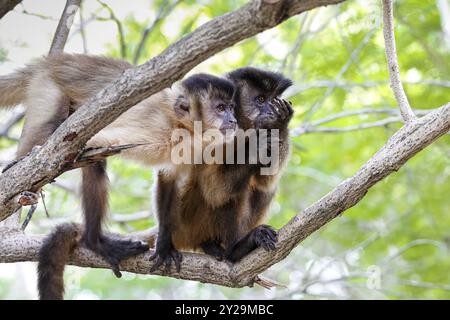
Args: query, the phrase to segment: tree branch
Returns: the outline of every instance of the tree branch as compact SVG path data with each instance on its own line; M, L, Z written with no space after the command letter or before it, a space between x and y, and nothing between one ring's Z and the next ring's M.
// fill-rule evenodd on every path
M362 109L345 111L330 115L312 122L304 124L291 130L290 132L291 136L297 136L309 133L340 133L368 129L376 127L385 127L394 123L402 122L399 110L391 108L364 108ZM321 125L341 119L361 115L367 115L370 114L388 114L392 116L380 120L341 127L337 127L321 126ZM415 111L417 115L425 115L433 110L421 109Z
M272 5L258 0L253 0L235 11L216 18L201 26L193 32L170 46L161 54L141 65L125 71L122 76L93 97L81 107L62 125L55 132L41 148L36 148L24 159L0 176L0 221L13 213L19 207L14 198L21 192L37 190L57 177L78 155L87 141L96 133L116 119L121 114L140 101L169 86L198 64L218 52L244 39L277 25L292 16L319 6L339 3L344 0L311 0L307 1L293 0L282 0Z
M181 1L182 0L176 0L175 2L171 3L166 3L161 6L155 18L151 24L147 27L145 28L140 41L136 50L133 60L133 64L137 64L138 61L141 55L147 39L148 37L159 23L166 18Z
M394 30L392 0L383 0L383 32L385 41L385 45L388 67L390 78L391 86L398 104L402 117L406 123L413 121L416 118L411 108L403 88L400 78L399 69L396 50Z
M56 53L62 52L66 43L71 25L72 27L74 17L80 5L81 0L67 0L66 4L59 22L50 48L49 55Z
M117 28L119 41L120 51L121 58L125 59L127 55L126 52L126 48L125 37L122 24L115 14L112 8L102 1L101 0L97 0L97 1L101 6L107 10L110 16L109 19L115 23ZM97 19L100 20L100 18Z
M267 252L261 249L256 249L239 262L233 265L226 262L220 262L206 255L190 253L185 253L181 268L181 272L177 274L174 265L167 276L198 281L232 287L252 286L259 274L286 257L301 241L330 221L358 203L372 186L393 172L400 169L406 161L450 130L450 102L440 108L433 111L421 118L403 127L395 134L387 142L373 157L366 162L355 175L347 179L322 198L291 219L284 227L280 229L275 251ZM0 238L0 262L37 261L37 252L41 244L42 236L26 236L19 231L10 231ZM71 259L71 264L84 267L99 268L108 268L108 264L99 257L87 249L79 248L74 253ZM121 270L143 274L150 274L149 270L153 264L147 260L153 252L149 252L143 255L124 261L121 265ZM163 275L161 271L158 270L151 274ZM156 231L152 229L153 237Z
M10 11L14 9L15 6L22 2L22 0L2 0L2 2L0 4L0 19Z

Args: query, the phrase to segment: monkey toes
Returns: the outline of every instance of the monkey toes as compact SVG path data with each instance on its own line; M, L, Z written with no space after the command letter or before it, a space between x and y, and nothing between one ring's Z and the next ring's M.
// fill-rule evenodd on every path
M267 251L270 251L275 250L275 245L277 241L277 236L278 238L277 232L271 227L267 225L260 225L254 229L253 240L254 238L255 244L259 247L261 247Z
M154 254L150 257L149 261L155 261L153 266L151 267L150 272L153 272L164 264L166 265L163 271L164 274L168 273L172 264L172 260L174 261L177 272L180 272L181 266L182 257L181 253L172 247L166 248L156 248Z
M87 244L88 248L102 256L110 265L112 270L116 276L116 277L120 278L122 274L121 273L119 268L119 264L121 261L145 252L145 251L149 250L149 246L139 241L125 240L113 238L106 237L102 237L98 243L94 246Z

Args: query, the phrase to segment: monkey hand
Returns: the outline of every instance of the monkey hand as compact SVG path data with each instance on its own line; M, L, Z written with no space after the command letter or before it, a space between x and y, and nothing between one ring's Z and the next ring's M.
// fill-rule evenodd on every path
M253 230L253 234L252 235L254 243L257 247L261 247L267 251L270 251L275 250L275 245L277 241L277 237L278 237L277 233L271 226L265 225L260 225Z
M275 128L281 129L286 128L291 119L292 119L293 113L292 103L283 99L278 98L274 98L271 103L271 105L276 115L277 115L276 120Z
M110 264L112 270L116 276L116 277L120 278L122 274L121 273L119 267L119 263L123 260L135 256L144 252L150 248L145 244L140 241L124 240L106 236L102 236L95 244L87 243L86 244L87 247L101 256Z
M172 264L172 260L174 261L177 272L180 272L181 266L182 256L179 251L176 250L170 242L167 244L158 245L158 241L157 243L156 250L150 258L150 261L156 260L155 261L149 272L153 272L165 263L164 273L168 273Z
M270 110L258 116L258 117L255 121L256 127L259 129L286 129L288 124L291 119L293 115L293 111L292 104L284 99L274 98L270 103Z

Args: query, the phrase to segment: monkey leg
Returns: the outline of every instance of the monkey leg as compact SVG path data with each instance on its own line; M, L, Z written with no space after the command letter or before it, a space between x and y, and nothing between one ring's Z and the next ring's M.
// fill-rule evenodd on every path
M156 208L158 220L158 235L154 254L150 257L150 261L156 261L149 271L153 272L165 263L165 268L164 272L168 272L173 259L177 272L180 272L182 256L174 247L172 241L172 233L176 208L177 197L175 181L170 177L159 170L157 177L156 186Z
M205 254L210 255L214 257L219 261L222 261L225 256L225 251L220 245L217 241L209 240L210 241L206 241L201 244L201 247Z
M28 87L27 96L24 102L26 109L24 125L22 131L17 153L17 157L26 156L35 145L43 145L55 130L60 126L62 122L66 120L70 112L70 98L64 94L61 90L48 75L43 74L32 79Z
M108 180L106 172L106 161L102 161L82 168L82 201L85 223L84 233L82 237L82 242L86 247L100 255L110 264L113 271L117 277L121 277L119 266L120 261L147 251L149 249L148 245L141 243L143 242L121 239L105 235L102 231L102 224L108 208Z
M245 236L228 249L226 254L226 258L231 261L234 262L238 261L250 252L259 247L261 247L267 251L275 250L275 244L277 240L277 234L275 230L271 227L267 225L260 225L252 230Z

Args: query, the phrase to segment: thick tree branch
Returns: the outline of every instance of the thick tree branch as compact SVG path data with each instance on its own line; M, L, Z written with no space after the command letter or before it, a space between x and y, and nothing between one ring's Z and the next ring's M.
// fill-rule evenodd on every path
M393 172L398 170L404 165L406 161L450 130L450 102L442 107L431 112L425 116L403 127L393 136L386 143L355 175L347 179L326 195L289 221L279 232L279 237L275 252L266 252L261 249L255 250L238 263L233 265L218 261L205 255L190 253L185 253L180 273L176 273L173 267L167 275L171 277L186 279L233 287L252 286L259 274L284 258L304 239L327 223L358 203L372 186ZM41 244L42 236L26 236L18 231L10 231L9 235L5 232L0 241L0 262L37 261L37 251ZM77 249L73 255L70 263L78 266L100 268L108 268L107 264L93 253L85 249ZM144 274L148 274L152 263L148 261L151 252L144 255L124 261L121 266L124 271ZM150 238L156 233L153 228L151 232L141 237ZM154 274L162 275L158 269Z
M239 41L252 36L262 31L275 26L294 15L321 6L342 2L344 0L311 0L307 1L293 0L282 0L272 5L258 0L254 0L235 11L216 18L206 23L190 34L168 47L163 53L141 65L124 72L122 76L93 97L72 115L64 124L60 126L43 147L34 149L30 154L0 177L0 222L15 211L18 207L15 198L20 192L27 190L31 191L36 190L50 182L71 164L85 144L92 136L114 120L124 112L143 99L169 86L202 61Z
M14 9L15 6L22 2L22 0L2 0L0 3L0 19L10 11Z
M403 88L400 77L396 50L394 29L393 16L393 9L392 0L383 0L383 30L388 67L390 77L391 87L393 91L403 118L406 123L413 121L415 116L411 108Z

